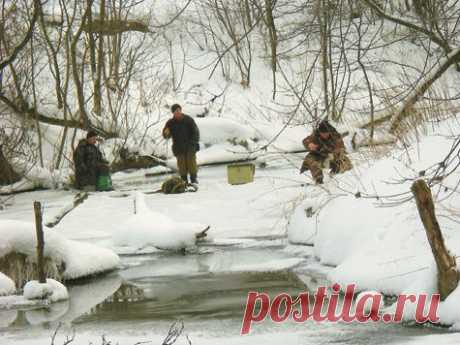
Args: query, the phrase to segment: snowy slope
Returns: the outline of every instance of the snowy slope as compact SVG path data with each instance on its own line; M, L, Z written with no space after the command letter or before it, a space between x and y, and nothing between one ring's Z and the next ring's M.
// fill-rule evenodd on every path
M314 254L322 264L335 266L328 276L332 282L338 282L343 286L356 283L359 290L376 290L389 295L397 295L404 292L431 293L435 292L436 272L432 253L414 201L411 197L410 187L413 179L418 178L419 172L435 166L450 152L458 125L455 119L441 124L420 138L419 142L405 150L397 151L376 161L367 161L355 167L355 171L344 174L327 183L328 194L316 199L307 199L297 207L290 221L289 236L291 242L314 244ZM460 178L460 170L443 179L443 187L433 187L433 194L437 204L437 215L448 249L455 255L460 255L460 235L455 217L460 201L460 194L451 192L457 185ZM450 325L457 324L460 320L460 311L457 307L459 288L441 305L440 312L441 322ZM314 213L311 217L306 217L306 210L311 207ZM407 313L407 319L413 318L413 314ZM354 195L358 192L362 193L359 199Z

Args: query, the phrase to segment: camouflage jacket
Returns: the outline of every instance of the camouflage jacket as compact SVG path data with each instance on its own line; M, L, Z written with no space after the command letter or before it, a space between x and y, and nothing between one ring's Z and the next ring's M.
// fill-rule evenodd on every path
M318 130L315 130L311 135L307 137L303 140L303 144L308 151L312 153L320 156L326 158L330 154L336 154L341 152L345 152L345 146L341 135L337 132L330 132L330 135L328 139L322 139L319 134ZM311 142L319 146L318 150L311 151L308 146Z
M177 120L174 118L172 118L167 121L163 130L163 136L168 139L169 137L164 130L169 129L170 136L172 136L173 142L173 147L172 149L175 156L185 154L190 151L198 151L199 147L200 134L197 126L193 118L185 114L181 120Z
M107 166L107 161L104 160L101 151L94 145L88 143L86 139L82 139L79 143L73 154L73 158L75 167L75 171L76 187L81 188L85 186L96 186L98 173L102 167Z

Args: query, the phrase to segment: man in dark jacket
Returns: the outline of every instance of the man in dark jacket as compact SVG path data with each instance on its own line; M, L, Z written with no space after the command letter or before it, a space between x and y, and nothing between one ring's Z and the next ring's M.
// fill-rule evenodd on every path
M188 175L189 173L191 183L197 183L197 172L196 153L199 149L199 141L200 137L199 130L194 120L189 116L182 113L182 107L178 104L174 104L171 108L171 112L173 113L173 117L166 122L162 132L164 138L168 139L172 137L173 141L173 147L172 145L173 154L176 156L179 173L184 182L188 183Z
M93 131L88 131L86 139L81 139L73 154L73 157L75 168L76 188L88 191L96 191L98 175L102 173L108 173L108 167L107 162L103 158L101 151L96 147L97 133Z
M319 124L317 129L309 136L303 140L303 144L309 152L304 159L300 172L302 173L307 170L310 170L313 178L317 184L323 184L323 174L322 169L330 167L331 171L330 172L334 174L341 173L352 169L352 164L347 155L344 143L342 137L333 126L325 120Z

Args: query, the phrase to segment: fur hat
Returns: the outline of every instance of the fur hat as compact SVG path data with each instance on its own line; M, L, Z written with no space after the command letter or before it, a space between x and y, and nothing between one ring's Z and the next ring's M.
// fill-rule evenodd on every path
M88 131L88 132L86 136L87 139L94 137L97 137L98 135L96 131L92 130Z
M332 131L331 130L331 126L327 120L324 120L320 122L318 126L318 130L320 133L324 133Z

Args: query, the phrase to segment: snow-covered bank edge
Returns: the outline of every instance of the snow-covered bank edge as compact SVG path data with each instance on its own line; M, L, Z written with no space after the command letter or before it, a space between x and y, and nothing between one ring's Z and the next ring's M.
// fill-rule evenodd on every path
M67 239L57 232L44 227L44 235L45 241L44 256L48 261L47 266L63 281L79 279L102 274L117 269L120 259L113 251L91 244ZM4 258L11 254L26 256L25 264L20 262L16 265L7 265L12 271L10 275L18 280L31 280L27 278L33 276L33 264L36 260L36 252L35 225L31 223L11 220L0 220L0 237L2 241L0 245L0 258ZM24 285L24 294L28 296L38 296L30 291L40 291L46 295L50 295L53 301L63 299L62 284L52 279L46 286ZM4 274L0 272L0 294L5 295L15 294L17 284L18 290L23 287ZM54 291L59 291L54 298ZM5 266L2 270L7 269Z
M301 140L307 134L302 126L287 126L269 147L265 147L285 125L283 123L259 124L256 131L253 123L243 124L232 119L211 117L207 118L195 118L200 131L200 149L197 153L197 166L204 166L237 163L250 160L263 159L267 154L276 153L298 152L304 150ZM120 159L120 152L122 148L135 156L144 156L153 158L161 165L137 170L129 169L114 173L112 177L115 186L137 179L162 175L177 172L176 160L172 153L170 141L161 140L154 145L141 146L135 133L124 141L120 138L108 139L98 145L104 156L110 164L115 163ZM41 189L60 189L71 185L73 178L72 161L67 162L68 166L61 169L50 169L37 166L23 160L16 159L11 163L20 176L25 176L19 181L10 185L0 186L0 195L5 195ZM160 133L166 119L152 128L153 133ZM47 127L48 131L43 132L45 137L49 130L51 136L57 128ZM69 146L69 156L70 158L72 152ZM78 136L84 136L83 132ZM162 157L166 159L157 158Z
M419 217L414 200L400 201L411 196L410 188L413 180L419 178L420 172L437 165L450 150L456 137L451 130L456 128L455 122L447 121L432 133L422 137L418 143L406 151L395 151L383 158L376 161L369 160L355 167L355 172L338 176L333 180L329 180L324 187L329 193L317 193L315 189L294 211L288 227L289 242L313 246L314 255L321 264L335 267L326 275L330 284L339 283L343 288L350 284L355 284L358 291L375 290L387 296L433 294L437 292L436 267L423 225ZM433 191L438 219L447 246L453 255L460 255L460 236L454 213L460 203L460 195L449 191L455 190L460 177L460 172L456 171L442 180L442 187ZM452 330L460 330L460 286L444 301L440 303L438 310L439 325L448 326ZM404 321L415 321L415 303L412 308L408 307L404 316Z

